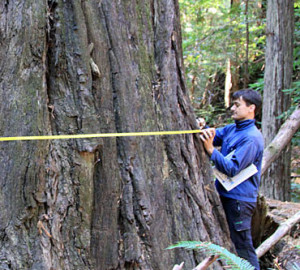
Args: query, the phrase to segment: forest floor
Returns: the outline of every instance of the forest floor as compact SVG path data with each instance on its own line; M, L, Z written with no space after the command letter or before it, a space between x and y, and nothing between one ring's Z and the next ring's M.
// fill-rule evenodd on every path
M298 223L292 228L288 234L284 237L265 254L261 259L262 269L273 269L284 270L282 269L291 270L300 269L300 224ZM269 235L273 234L280 224L284 222L300 211L300 203L292 202L283 202L275 200L267 199L266 200L268 206L267 221L265 227L265 234Z

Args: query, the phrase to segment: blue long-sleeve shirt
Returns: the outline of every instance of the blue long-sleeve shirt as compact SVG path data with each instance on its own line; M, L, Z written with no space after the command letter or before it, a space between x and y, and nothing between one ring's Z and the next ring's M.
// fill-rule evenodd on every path
M218 170L231 177L236 175L241 171L253 163L257 167L258 171L257 173L230 191L226 191L217 179L216 182L216 187L220 195L226 197L243 201L252 202L256 202L257 198L260 181L262 159L264 147L264 141L261 133L255 125L255 120L236 121L235 124L230 124L222 128L216 129L216 135L213 142L214 146L221 146L221 150L214 149L211 158ZM227 155L235 149L233 156L229 159L224 157Z

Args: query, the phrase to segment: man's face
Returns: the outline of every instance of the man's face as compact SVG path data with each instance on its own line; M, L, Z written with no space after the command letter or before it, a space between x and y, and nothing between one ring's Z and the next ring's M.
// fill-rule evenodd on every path
M254 119L255 113L255 106L256 105L252 104L249 106L248 107L246 103L241 96L239 99L234 100L231 108L232 114L233 112L232 117L234 120L238 120L240 121L250 119Z

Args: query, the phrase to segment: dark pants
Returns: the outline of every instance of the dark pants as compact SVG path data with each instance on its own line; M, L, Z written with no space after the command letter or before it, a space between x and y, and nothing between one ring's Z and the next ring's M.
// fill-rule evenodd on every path
M228 198L221 197L221 199L226 216L227 220L229 226L231 239L235 246L238 256L245 259L254 266L256 270L260 269L257 256L253 245L251 231L251 224L252 216L256 207L256 203L246 202Z

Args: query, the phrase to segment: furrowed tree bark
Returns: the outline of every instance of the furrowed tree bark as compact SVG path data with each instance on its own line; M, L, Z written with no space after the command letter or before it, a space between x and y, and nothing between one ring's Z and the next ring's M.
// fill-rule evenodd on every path
M183 250L167 251L166 247L181 240L210 241L231 249L226 220L218 196L214 190L209 162L198 135L178 135L180 136L140 137L38 141L14 141L0 143L0 269L162 269L184 260L187 267L191 269L204 259L202 255ZM92 0L88 1L38 0L0 1L0 69L1 73L0 88L1 103L0 136L15 136L57 134L104 133L196 129L197 125L186 90L183 71L178 1L162 0L140 1ZM214 269L222 269L217 263Z
M289 144L292 139L293 135L296 133L300 126L300 111L299 106L293 113L285 122L281 127L277 134L270 144L265 148L263 156L261 174L265 174L263 173L268 169L272 162L276 160L280 155L283 149Z
M266 53L266 65L264 77L263 112L262 113L262 132L265 139L265 145L269 144L277 133L283 121L277 117L289 109L291 99L290 95L285 94L282 90L290 88L292 82L293 56L293 51L294 1L281 0L277 1L271 0L267 0ZM290 160L291 156L289 144L277 161L272 164L262 178L261 186L260 190L266 197L284 201L290 199Z

